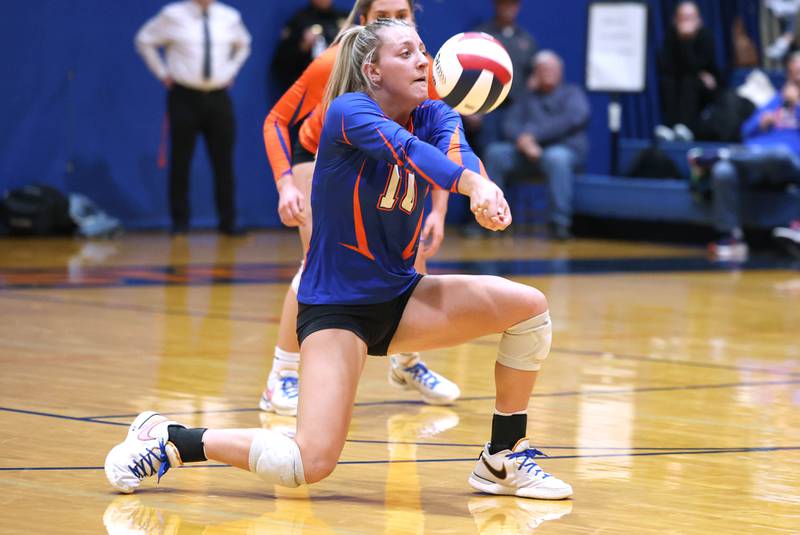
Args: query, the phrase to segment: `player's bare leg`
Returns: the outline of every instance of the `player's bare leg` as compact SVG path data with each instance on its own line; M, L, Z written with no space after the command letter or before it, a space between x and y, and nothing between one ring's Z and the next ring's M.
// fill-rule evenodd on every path
M300 353L296 335L297 301L297 289L302 268L302 264L285 294L272 366L259 402L259 408L265 411L274 412L281 415L293 416L297 413L298 391L298 374ZM298 228L304 259L309 246L312 226L310 199L310 184L314 167L313 161L294 165L292 171L294 184L305 196L305 220Z
M560 499L572 495L572 487L542 470L533 459L542 453L531 447L526 434L528 402L542 363L549 354L551 334L550 320L546 298L536 289L501 278L488 276L443 275L424 277L413 292L391 345L390 352L453 346L487 334L503 333L495 366L496 402L491 441L487 443L469 480L472 486L487 493L546 499Z

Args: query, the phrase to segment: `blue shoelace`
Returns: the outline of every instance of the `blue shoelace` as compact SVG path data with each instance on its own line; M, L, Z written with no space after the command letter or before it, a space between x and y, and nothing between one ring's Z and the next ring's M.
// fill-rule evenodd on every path
M298 377L287 376L289 377L283 377L280 379L281 387L281 391L289 398L298 398Z
M543 471L535 461L535 457L540 456L547 457L544 453L537 449L533 448L529 448L521 452L512 453L506 456L510 459L522 458L523 460L518 469L520 470L525 469L529 473L534 469L534 475L537 476L541 473L543 479L551 476L551 475Z
M405 371L411 374L414 381L421 383L429 389L433 390L441 382L423 363L418 363L405 369Z
M158 445L158 450L154 448L147 450L146 454L139 454L140 460L134 460L133 465L128 467L132 474L140 480L153 475L157 473L157 482L169 470L170 466L166 451L164 439L161 439ZM153 462L157 460L161 463L157 471Z

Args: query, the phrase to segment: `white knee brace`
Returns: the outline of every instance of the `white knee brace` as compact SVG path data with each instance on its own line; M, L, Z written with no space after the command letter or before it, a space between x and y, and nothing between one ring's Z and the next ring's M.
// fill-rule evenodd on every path
M295 294L299 294L299 287L300 281L304 267L304 261L302 261L298 270L291 280L291 287Z
M537 371L541 368L541 364L547 357L550 351L552 336L551 323L548 310L545 312L515 325L506 330L503 334L499 345L497 362L510 368L528 371Z
M249 469L267 482L288 487L295 487L305 484L305 478L299 448L294 440L278 432L267 430L259 430L251 445L249 455Z

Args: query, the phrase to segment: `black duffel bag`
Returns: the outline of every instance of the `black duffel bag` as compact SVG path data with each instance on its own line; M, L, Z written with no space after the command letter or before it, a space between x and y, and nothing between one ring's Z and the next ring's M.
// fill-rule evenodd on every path
M11 235L37 236L60 235L72 234L75 229L75 225L70 216L68 198L58 190L49 186L41 185L29 185L7 191L2 201L2 208L1 212L4 220L4 225Z

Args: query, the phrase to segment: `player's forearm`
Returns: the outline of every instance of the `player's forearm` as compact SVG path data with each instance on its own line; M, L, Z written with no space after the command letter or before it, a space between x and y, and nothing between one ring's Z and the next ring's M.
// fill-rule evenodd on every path
M465 169L458 180L458 193L469 197L482 181L488 180L479 174L469 170L470 169Z

